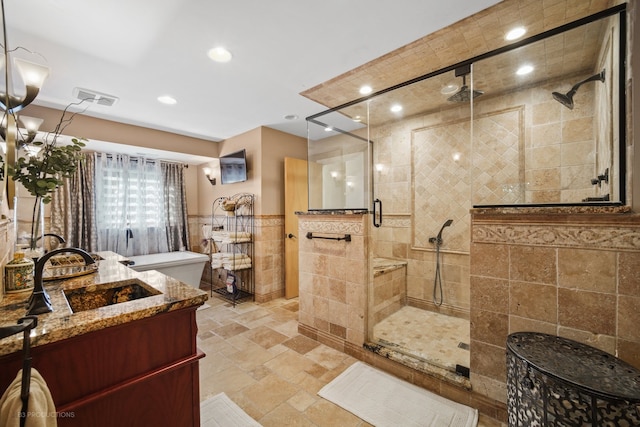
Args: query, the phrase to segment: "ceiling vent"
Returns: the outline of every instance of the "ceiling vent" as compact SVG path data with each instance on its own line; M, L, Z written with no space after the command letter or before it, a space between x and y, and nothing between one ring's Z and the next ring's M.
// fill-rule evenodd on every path
M87 89L75 87L73 93L74 97L81 100L99 105L108 106L112 106L118 101L118 97Z

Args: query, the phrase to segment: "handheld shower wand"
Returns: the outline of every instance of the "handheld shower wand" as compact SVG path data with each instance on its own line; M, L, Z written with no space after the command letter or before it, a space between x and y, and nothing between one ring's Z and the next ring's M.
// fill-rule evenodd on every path
M442 245L442 233L444 229L445 228L451 225L453 221L452 219L448 219L443 225L440 230L436 237L432 237L428 239L430 243L434 243L438 246Z
M440 247L443 243L442 238L442 233L445 228L451 225L453 221L452 219L448 219L443 225L438 233L437 237L433 237L429 238L429 242L436 244L436 268L434 281L433 296L433 301L436 306L442 305L443 301L442 279L441 277L440 266L441 262ZM439 288L439 300L437 297L437 292Z

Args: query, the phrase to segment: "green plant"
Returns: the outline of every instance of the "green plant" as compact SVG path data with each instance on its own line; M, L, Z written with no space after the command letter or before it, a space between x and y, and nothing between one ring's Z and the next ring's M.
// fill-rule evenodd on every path
M8 173L12 180L20 182L30 194L42 200L45 205L51 201L51 193L65 182L62 179L72 177L82 157L81 150L86 146L84 138L72 138L70 145L57 145L57 137L50 142L44 141L33 142L29 145L41 148L36 156L22 156L17 159L15 165L8 165Z
M87 139L83 138L72 138L69 144L60 144L61 133L77 113L72 114L69 118L65 118L68 109L65 109L60 120L54 131L49 133L41 140L34 140L28 143L18 137L17 148L22 148L28 155L18 157L14 164L7 164L7 174L12 180L20 183L35 198L29 238L29 249L36 250L37 242L42 230L39 230L40 222L36 220L40 216L41 202L47 204L51 202L52 194L56 189L64 184L64 179L73 176L82 158L82 148L86 146Z

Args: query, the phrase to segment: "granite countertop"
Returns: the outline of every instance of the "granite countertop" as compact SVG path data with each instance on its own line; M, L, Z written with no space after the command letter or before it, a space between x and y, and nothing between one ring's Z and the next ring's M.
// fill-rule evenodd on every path
M156 271L136 272L120 263L124 258L112 252L98 252L104 260L98 261L98 271L88 275L67 279L44 282L44 286L51 299L53 312L38 315L38 325L31 333L31 347L54 342L91 332L149 317L162 313L179 309L203 304L208 298L207 293ZM90 310L73 313L64 296L64 290L75 289L91 285L140 280L161 293L160 294ZM6 294L0 305L0 327L16 325L19 318L26 316L26 308L31 292ZM23 333L19 333L0 340L0 356L22 350Z

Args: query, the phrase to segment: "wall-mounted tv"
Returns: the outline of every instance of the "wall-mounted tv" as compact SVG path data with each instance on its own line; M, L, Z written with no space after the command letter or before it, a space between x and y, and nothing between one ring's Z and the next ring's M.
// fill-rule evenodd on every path
M246 149L242 149L242 150L222 156L219 159L220 164L221 184L227 184L241 182L248 180L247 179Z

